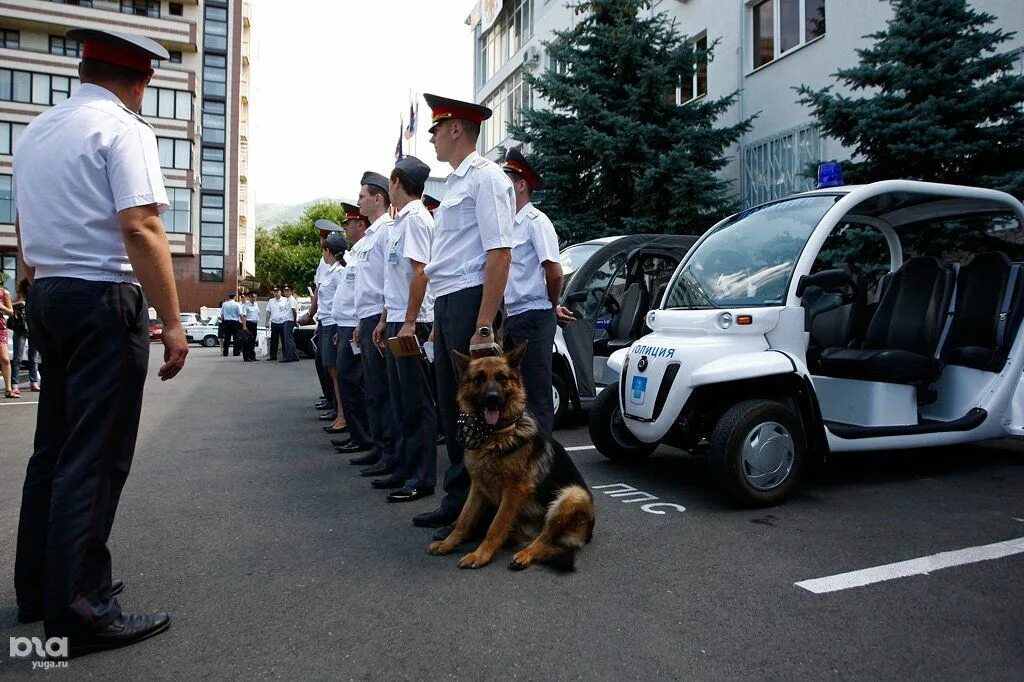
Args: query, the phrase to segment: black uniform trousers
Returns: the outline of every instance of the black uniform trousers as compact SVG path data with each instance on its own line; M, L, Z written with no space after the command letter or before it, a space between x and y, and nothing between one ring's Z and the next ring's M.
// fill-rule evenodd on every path
M524 344L528 343L521 367L521 372L527 393L527 409L535 418L541 431L550 436L554 425L554 410L552 388L552 364L554 337L557 325L557 318L553 309L549 308L544 310L531 310L507 318L505 322L504 341L504 348L506 352Z
M65 278L46 278L35 281L30 294L30 324L43 359L42 378L45 389L40 395L33 454L28 463L22 499L15 568L16 601L24 611L44 611L47 637L85 635L120 616L120 606L111 596L111 558L107 545L119 500L134 454L149 354L148 305L139 286Z
M464 450L455 438L456 426L459 411L457 403L457 381L452 354L453 349L468 355L470 341L476 330L476 321L484 287L480 285L439 297L435 300L434 317L435 364L438 402L449 461L444 480L445 496L441 504L443 508L456 513L461 511L468 495L470 479L464 464Z
M269 346L269 359L273 361L277 360L279 346L283 346L283 337L284 323L277 323L271 322Z
M299 359L297 354L294 336L294 332L296 324L294 320L290 320L283 323L282 335L283 353L283 361L294 361Z
M343 409L349 436L354 442L363 445L372 445L373 442L368 421L363 384L363 370L361 358L352 350L351 341L355 327L338 326L337 331L339 339L337 351L337 373Z
M380 315L375 315L359 320L359 333L361 350L360 357L363 369L365 401L373 449L381 455L380 464L397 464L394 439L395 432L391 410L386 359L382 353L373 343L373 332L378 323Z
M322 326L320 322L317 322L316 333L315 338L316 344L315 367L324 396L328 404L331 408L335 407L334 393L330 378L325 369L324 364L324 347L321 341L322 335Z
M257 324L246 322L246 330L245 341L242 345L242 350L243 358L247 360L254 360L256 356L255 350L257 341L257 332L258 328Z
M223 323L224 330L223 335L222 354L226 357L233 343L233 356L238 356L241 352L241 346L237 336L241 330L241 321L225 320Z
M407 488L434 487L436 483L437 459L437 425L430 384L424 365L426 361L420 357L394 357L389 348L387 354L388 379L396 442L395 448L398 459L395 477L403 479ZM417 323L416 333L421 345L430 335L430 324ZM388 338L397 336L403 324L388 322L387 333Z

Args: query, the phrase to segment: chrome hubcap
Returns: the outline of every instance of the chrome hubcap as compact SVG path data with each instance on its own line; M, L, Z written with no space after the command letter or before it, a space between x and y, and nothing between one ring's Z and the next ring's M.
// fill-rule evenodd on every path
M793 439L788 429L776 422L765 422L754 427L743 440L741 453L743 474L748 483L757 490L768 491L780 486L789 477L795 458L795 448Z
M558 413L560 406L560 393L556 387L552 386L553 411L556 415Z

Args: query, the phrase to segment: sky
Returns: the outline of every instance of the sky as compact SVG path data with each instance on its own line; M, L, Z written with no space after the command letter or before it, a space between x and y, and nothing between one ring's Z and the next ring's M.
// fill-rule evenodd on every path
M445 177L452 169L436 161L427 130L431 112L420 96L423 91L471 101L473 69L472 32L465 23L475 0L253 0L253 45L250 59L251 69L249 182L256 202L294 204L321 197L355 199L361 174L368 169L388 175L393 167L401 115L407 123L411 93L420 104L415 155L431 166L436 176ZM404 153L411 154L410 141L403 138Z

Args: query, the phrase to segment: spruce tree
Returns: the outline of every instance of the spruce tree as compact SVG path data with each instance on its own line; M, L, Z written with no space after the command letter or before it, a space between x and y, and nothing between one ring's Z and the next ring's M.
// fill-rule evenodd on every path
M679 106L675 102L675 91L681 80L689 88L698 62L710 58L710 51L699 51L682 36L675 23L660 12L652 17L643 12L650 4L644 0L583 0L572 7L581 18L573 29L558 32L545 46L555 68L525 78L547 106L523 110L523 124L509 129L513 137L531 146L531 160L544 176L549 189L538 195L538 204L551 216L563 239L572 242L612 234L649 232L699 234L735 207L730 185L715 174L727 164L724 154L750 126L748 120L732 126L715 127L716 120L734 103L735 94L720 99L702 98Z
M849 182L864 182L900 178L997 188L1024 198L1024 77L1012 74L1014 57L1000 48L1014 35L990 26L996 17L970 8L966 0L889 0L895 11L884 30L868 36L875 44L858 52L859 65L837 71L833 77L863 97L834 94L832 86L816 91L806 86L799 87L800 102L810 106L824 133L854 150L854 160L844 163Z

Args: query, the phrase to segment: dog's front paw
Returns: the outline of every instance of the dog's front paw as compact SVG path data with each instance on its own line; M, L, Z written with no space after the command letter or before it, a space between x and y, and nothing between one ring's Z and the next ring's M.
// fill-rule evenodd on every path
M433 541L428 548L428 553L431 555L440 556L449 554L454 548L454 546L450 546L444 541Z
M478 551L465 555L460 561L459 568L473 568L471 569L481 568L489 563L492 557Z
M532 561L532 557L525 551L521 551L512 557L508 565L509 569L517 571L525 569L531 565Z

